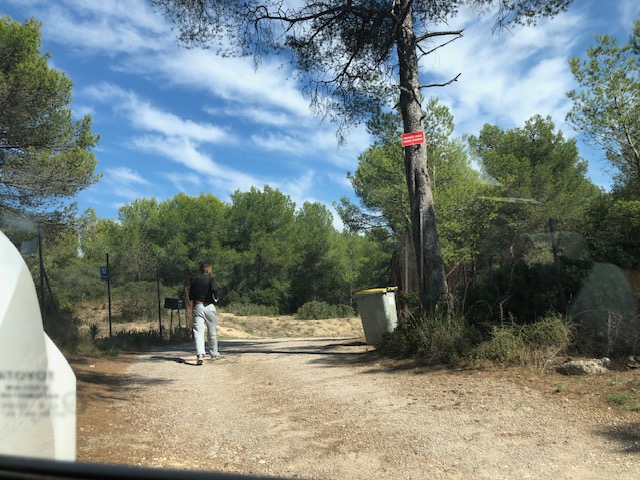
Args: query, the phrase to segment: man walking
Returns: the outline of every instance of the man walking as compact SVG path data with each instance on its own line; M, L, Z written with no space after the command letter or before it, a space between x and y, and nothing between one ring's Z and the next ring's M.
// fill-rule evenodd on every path
M205 323L208 333L208 345L210 358L214 360L220 357L218 350L218 345L216 332L217 322L217 312L214 304L218 301L218 290L216 282L212 274L212 265L206 261L200 264L200 274L192 279L189 290L189 294L193 323L193 331L195 343L197 359L197 365L202 365L205 354L205 348L204 335Z

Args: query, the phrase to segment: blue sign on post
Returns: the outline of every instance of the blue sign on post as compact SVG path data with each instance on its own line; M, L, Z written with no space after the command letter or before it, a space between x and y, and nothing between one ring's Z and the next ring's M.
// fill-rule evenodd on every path
M101 266L100 269L100 276L101 280L105 281L109 279L108 267L104 266Z

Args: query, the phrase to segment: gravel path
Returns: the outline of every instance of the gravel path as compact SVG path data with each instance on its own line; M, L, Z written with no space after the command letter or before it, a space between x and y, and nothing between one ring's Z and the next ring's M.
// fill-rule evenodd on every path
M586 414L575 404L514 381L507 374L479 375L471 371L456 372L421 368L399 368L397 363L379 362L367 346L351 339L316 339L242 340L220 342L223 358L196 367L191 345L142 355L126 371L126 394L112 399L113 432L109 439L97 436L82 448L100 450L108 458L126 450L126 464L312 479L608 479L640 479L640 445L636 425L611 424L606 415Z

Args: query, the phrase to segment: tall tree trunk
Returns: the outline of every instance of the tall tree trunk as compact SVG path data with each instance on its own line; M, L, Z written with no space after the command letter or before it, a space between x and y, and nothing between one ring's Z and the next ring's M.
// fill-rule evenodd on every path
M411 211L412 233L420 283L420 295L430 306L441 299L447 291L446 277L441 255L435 215L432 187L427 168L427 149L424 143L405 147L405 172L408 186ZM396 40L399 63L400 81L400 108L405 133L424 131L421 103L422 98L420 90L416 41L412 25L411 0L396 0L394 4L394 13L403 19L396 32Z

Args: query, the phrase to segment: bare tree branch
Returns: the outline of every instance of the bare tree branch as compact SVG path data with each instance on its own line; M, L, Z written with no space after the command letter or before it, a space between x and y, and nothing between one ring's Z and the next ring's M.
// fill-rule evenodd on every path
M438 87L442 87L447 86L457 81L458 79L461 75L461 73L460 73L450 80L444 83L436 83L421 85L418 87L421 89L425 88Z
M420 36L416 38L416 43L419 43L429 38L437 37L442 36L452 36L461 37L464 30L462 29L460 30L448 31L430 32Z
M462 38L462 33L460 33L458 37L457 35L456 37L451 39L446 42L439 45L427 51L424 50L421 45L417 44L417 48L421 53L421 54L418 59L420 59L431 54L437 50L447 45L460 38Z

